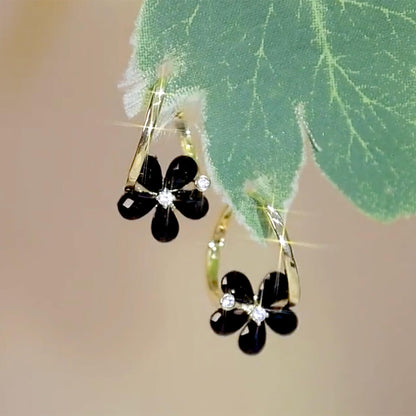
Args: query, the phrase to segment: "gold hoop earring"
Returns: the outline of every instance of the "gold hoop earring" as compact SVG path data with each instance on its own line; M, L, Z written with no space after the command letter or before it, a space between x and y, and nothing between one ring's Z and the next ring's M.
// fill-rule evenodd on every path
M151 227L152 235L157 241L164 242L172 241L179 233L179 224L175 214L176 210L188 218L196 220L205 216L209 208L208 200L203 194L211 185L210 179L205 175L198 174L198 167L190 131L181 112L176 114L176 127L180 134L180 138L185 155L178 156L170 164L163 179L162 170L156 157L149 155L150 145L155 132L164 99L167 80L161 77L151 90L149 106L146 112L144 124L137 148L130 166L123 194L117 204L119 212L123 218L130 220L139 219L156 207Z
M219 281L218 274L221 250L225 244L225 236L233 213L229 206L225 209L216 226L213 238L208 245L206 269L208 288L213 296L220 305L219 309L213 313L210 319L211 328L219 335L227 335L242 329L239 338L239 346L242 351L248 354L258 354L265 345L266 337L265 322L275 332L282 335L290 334L297 328L298 320L291 308L299 302L300 292L299 277L296 263L282 217L277 210L270 205L260 206L280 245L279 253L278 270L271 272L263 280L256 295L248 278L242 273L238 271L230 271Z

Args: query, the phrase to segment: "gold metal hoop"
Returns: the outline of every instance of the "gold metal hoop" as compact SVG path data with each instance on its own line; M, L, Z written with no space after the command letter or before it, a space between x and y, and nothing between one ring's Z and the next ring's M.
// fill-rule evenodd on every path
M269 204L260 207L267 217L268 222L276 237L279 244L278 268L283 270L286 274L288 279L289 305L294 306L299 302L300 294L300 287L298 271L291 244L282 218L279 212ZM206 274L209 291L214 295L216 302L222 297L218 275L221 250L225 243L225 238L232 215L232 209L228 205L220 217L218 222L215 228L212 240L208 244L208 248L206 262Z
M141 170L144 161L149 151L150 145L157 123L157 122L165 96L165 87L167 83L167 78L160 77L151 90L149 106L146 113L142 131L132 162L129 169L125 187L127 189L134 188L136 182Z

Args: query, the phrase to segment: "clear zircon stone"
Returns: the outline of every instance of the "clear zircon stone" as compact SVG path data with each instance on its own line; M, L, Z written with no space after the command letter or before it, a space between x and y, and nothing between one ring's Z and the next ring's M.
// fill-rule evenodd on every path
M260 306L256 306L252 311L250 315L251 319L257 323L257 325L259 325L266 319L267 315L267 313L265 309L264 309Z
M157 195L156 199L159 204L164 208L167 209L167 208L172 206L175 199L175 197L172 193L172 192L165 188Z
M198 177L199 178L195 181L195 185L198 190L202 192L204 192L210 187L211 183L210 179L207 176L203 175L202 175Z
M235 299L233 295L228 293L227 293L221 298L220 302L222 309L228 311L233 309L235 305Z

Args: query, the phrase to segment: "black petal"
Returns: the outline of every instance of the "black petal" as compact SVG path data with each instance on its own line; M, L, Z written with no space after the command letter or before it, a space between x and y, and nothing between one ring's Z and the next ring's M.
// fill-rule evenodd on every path
M280 311L269 311L269 317L265 319L269 327L276 332L282 335L289 334L295 330L298 322L297 317L294 312L287 308L285 308Z
M160 204L156 209L155 215L152 221L151 230L152 228L152 233L155 239L161 242L168 242L174 239L178 235L179 229L179 225L176 217L174 213L171 208L164 209Z
M165 178L165 182L164 186L171 190L178 189L182 188L194 179L197 173L198 169L196 162L192 158L188 156L179 156L172 161L167 170Z
M228 273L222 278L221 283L221 287L223 292L232 294L235 298L237 302L246 303L253 303L254 293L250 282L247 277L243 274L237 271L233 271Z
M211 316L210 321L211 327L214 331L216 333L220 335L225 335L230 334L238 330L246 323L248 319L248 315L243 311L239 309L235 309L228 311L224 311L223 309L219 309Z
M182 214L188 218L193 219L199 219L205 216L208 211L209 206L208 201L201 192L195 189L191 191L183 190L175 192L176 201L174 202L175 206Z
M264 322L259 325L251 319L241 332L239 339L239 346L242 351L248 354L255 354L259 353L262 349L265 343L266 339L266 332Z
M288 301L288 280L286 275L282 273L278 272L272 272L264 278L263 282L261 283L258 295L259 301L264 308L269 308L275 306L285 306Z
M117 205L121 216L127 219L131 220L140 218L146 214L155 206L156 202L154 196L148 193L144 192L126 192L119 200Z
M140 174L137 180L138 183L148 190L154 192L159 192L162 188L162 177L161 168L158 161L157 161L156 157L148 155L144 161Z

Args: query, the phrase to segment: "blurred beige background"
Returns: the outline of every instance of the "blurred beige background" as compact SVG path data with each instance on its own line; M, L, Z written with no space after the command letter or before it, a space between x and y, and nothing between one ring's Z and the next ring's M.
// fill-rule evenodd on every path
M210 191L210 215L197 223L180 217L181 231L174 243L163 245L150 238L150 215L137 222L124 221L115 208L137 140L137 130L115 124L126 120L117 86L131 53L128 42L140 1L124 0L2 0L0 15L1 238L0 325L0 416L180 416L347 415L416 415L415 392L416 353L415 318L416 311L415 246L416 218L382 226L363 216L328 183L310 161L304 169L289 225L292 239L311 244L295 248L302 279L302 301L296 309L301 324L293 336L285 338L270 333L264 351L257 357L245 357L237 348L237 335L222 339L212 332L207 321L214 310L205 288L203 264L206 243L222 206L220 198ZM235 268L248 274L257 284L273 267L273 252L250 241L244 228L234 225L222 264L222 273ZM175 139L157 143L154 148L164 165L180 151Z

